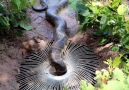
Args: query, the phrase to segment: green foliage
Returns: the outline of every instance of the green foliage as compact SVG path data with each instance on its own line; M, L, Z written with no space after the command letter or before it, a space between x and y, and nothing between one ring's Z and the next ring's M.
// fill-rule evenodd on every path
M109 39L120 44L121 45L114 45L118 47L115 47L112 49L118 51L121 49L119 46L127 50L129 50L129 37L128 39L129 33L129 17L128 13L129 9L127 5L122 3L122 0L110 0L107 2L106 3L102 0L101 1L97 0L70 0L70 4L77 12L77 17L80 22L80 30L78 30L82 32L84 31L88 28L92 28L95 27L94 34L98 36L103 36L102 40L100 40L100 45L102 45L108 41Z
M127 10L128 9L126 5L123 4L119 5L119 6L117 10L118 14L121 15L125 15L125 14Z
M15 28L20 27L26 30L29 30L33 28L29 25L28 24L28 18L26 16L26 8L32 5L33 5L34 1L35 0L0 0L0 28L1 26L0 33L6 32L5 33L11 30L12 29L14 30ZM18 31L14 31L17 32L22 33L21 31L17 30Z
M120 54L120 55L116 57L113 59L111 59L111 58L106 61L103 62L108 65L108 68L107 69L97 70L96 73L96 77L94 78L97 82L97 87L92 85L92 84L89 83L84 80L81 80L80 89L81 90L129 90L129 59L127 58L126 57L126 61L123 61L122 57L124 56ZM68 90L67 88L66 90Z
M83 80L81 82L80 90L129 90L129 60L128 58L126 62L123 62L121 59L122 55L119 56L114 58L114 60L110 59L104 62L104 63L108 65L108 69L106 70L107 69L98 70L96 71L96 75L95 79L97 82L98 86L96 87L87 82Z
M111 58L106 61L103 62L108 65L108 68L107 69L97 70L95 79L97 82L98 87L93 86L87 82L83 80L82 79L80 89L83 90L129 90L129 37L128 39L129 35L129 9L127 5L123 2L127 0L108 0L108 2L103 2L106 0L70 0L70 4L73 9L77 11L77 17L80 23L80 30L78 30L82 32L84 31L88 28L93 28L97 30L94 30L94 35L99 36L101 36L101 38L99 42L99 45L103 45L111 40L111 41L115 42L115 44L112 48L113 51L122 51L123 55L119 55L119 56L114 58L114 59Z
M120 49L119 44L118 46L117 44L113 46L112 49L113 51L117 51L117 53Z
M85 82L87 81L81 80L80 90L95 90L95 88L92 84Z

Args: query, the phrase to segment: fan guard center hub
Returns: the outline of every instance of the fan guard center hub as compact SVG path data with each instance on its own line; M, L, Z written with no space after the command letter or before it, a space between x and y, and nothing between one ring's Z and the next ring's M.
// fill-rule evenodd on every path
M58 80L62 80L68 77L69 77L69 76L72 71L70 67L68 66L70 65L66 65L67 69L67 72L61 75L55 75L54 71L55 72L56 72L52 66L50 64L47 68L46 66L46 71L45 72L48 77L52 79Z

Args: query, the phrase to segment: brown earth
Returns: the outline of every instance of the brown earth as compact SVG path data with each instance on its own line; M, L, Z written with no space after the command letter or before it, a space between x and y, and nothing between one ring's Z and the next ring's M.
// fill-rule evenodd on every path
M45 20L45 16L44 12L36 12L29 8L28 11L28 16L29 16L31 20L31 24L33 27L34 28L30 31L24 31L24 34L26 34L22 37L18 37L12 38L8 40L3 37L1 38L0 47L0 90L18 90L18 84L16 81L16 76L17 76L19 72L19 68L20 64L23 60L24 57L29 53L44 47L48 41L54 40L52 39L54 38L53 36L54 28L50 23ZM93 31L92 29L88 30L84 33L78 34L76 34L76 32L79 26L77 23L74 13L75 12L70 11L67 9L60 13L60 16L64 18L66 20L68 28L67 29L67 33L69 37L70 40L76 43L83 44L90 47L97 55L100 63L99 69L107 67L103 64L103 60L105 60L110 57L113 56L117 55L117 53L113 53L115 52L111 51L111 47L113 43L109 43L103 46L98 46L98 44L99 38L95 37L92 33ZM40 42L36 42L35 39L39 41Z

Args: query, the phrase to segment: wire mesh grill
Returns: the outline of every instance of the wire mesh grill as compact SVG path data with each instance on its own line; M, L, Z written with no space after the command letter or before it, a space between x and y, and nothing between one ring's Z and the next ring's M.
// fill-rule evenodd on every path
M69 43L61 55L62 60L63 60L67 67L67 71L64 75L60 76L55 76L50 73L51 66L49 63L48 56L49 58L49 52L51 48L51 46L50 44L44 49L43 50L33 54L29 55L25 58L25 62L22 63L20 69L20 73L18 76L18 82L20 85L20 89L18 90L64 90L64 87L66 87L70 90L81 90L79 89L80 85L80 80L85 80L89 82L90 83L95 84L95 80L93 79L95 75L95 71L97 66L98 66L98 60L96 56L88 47L82 45L72 44L74 43Z

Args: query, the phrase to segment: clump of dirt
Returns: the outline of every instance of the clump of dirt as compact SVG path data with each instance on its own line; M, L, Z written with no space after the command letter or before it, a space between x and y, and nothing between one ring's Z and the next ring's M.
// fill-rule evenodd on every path
M20 63L23 62L23 58L29 53L36 51L42 48L46 45L46 43L51 41L54 39L53 34L55 29L54 28L50 23L46 21L44 12L36 12L29 8L28 11L28 16L29 16L31 20L31 24L33 27L33 29L29 31L24 31L24 34L26 34L22 37L17 37L9 39L4 39L4 37L0 40L3 42L0 42L0 90L18 90L18 84L16 80L16 76L18 75L19 71ZM105 60L110 57L117 55L118 54L111 51L111 45L114 43L110 43L106 45L102 46L98 46L98 42L99 38L97 38L91 33L93 32L92 30L88 30L84 33L75 35L77 30L79 26L77 21L76 20L75 13L67 10L66 8L65 12L66 11L65 15L62 13L60 13L60 16L66 20L67 24L67 33L70 38L68 39L72 41L72 42L82 44L91 47L94 52L98 55L99 60L101 64L98 68L102 68L106 66L103 64L103 60Z
M25 48L25 52L30 53L34 52L38 52L38 51L43 49L47 44L48 42L47 41L45 42L46 41L39 39L41 38L35 37L33 39L26 41L22 43L23 45L24 50Z

